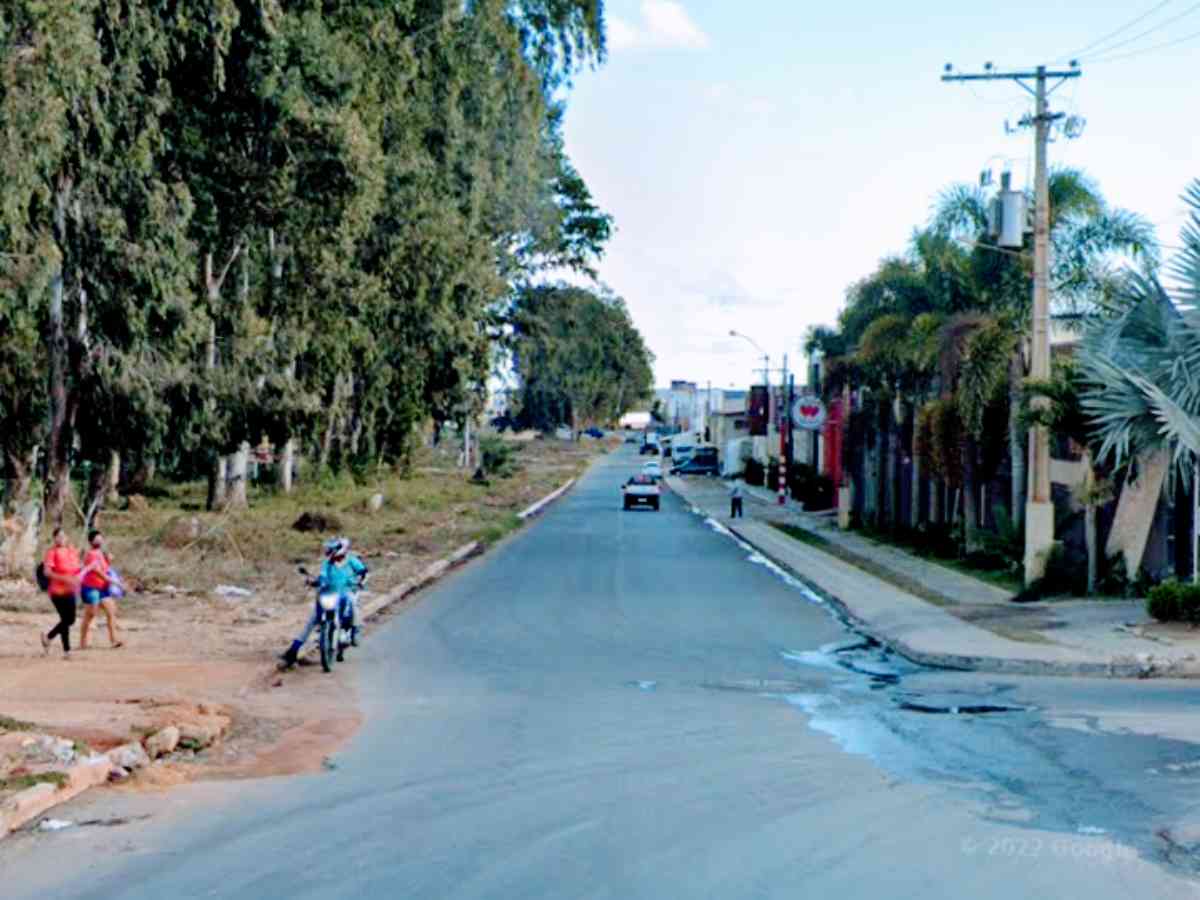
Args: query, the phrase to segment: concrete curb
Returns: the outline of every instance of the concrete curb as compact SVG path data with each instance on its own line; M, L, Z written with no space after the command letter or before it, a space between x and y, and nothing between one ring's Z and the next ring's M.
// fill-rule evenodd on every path
M565 483L553 492L518 514L518 518L524 521L538 514L547 506L560 497L575 484L577 479L572 478Z
M53 808L74 798L91 788L105 783L115 767L107 755L97 755L66 770L67 782L61 789L49 783L35 785L14 795L0 805L0 840L14 831ZM471 542L460 547L447 556L432 563L419 573L382 596L369 598L359 609L360 621L365 622L378 616L388 608L443 577L450 571L483 552L485 548L480 542ZM577 481L573 478L520 514L519 518L526 522L568 491ZM311 647L301 656L315 658L319 652L316 647Z
M1184 660L1157 660L1152 657L1113 657L1105 661L1051 661L927 651L921 650L888 634L856 614L848 604L779 558L734 526L722 523L729 532L802 583L829 605L848 627L888 648L912 662L925 667L996 674L1070 677L1068 676L1132 679L1200 677L1200 662Z
M1134 679L1200 677L1200 660L1161 658L1148 654L1112 656L1106 659L1053 661L1040 659L969 654L924 650L896 637L859 615L842 599L776 555L736 525L722 521L721 525L739 541L748 546L811 590L834 611L835 615L851 630L880 644L912 662L926 667L993 674ZM710 516L708 512L694 503L681 483L675 487L675 493L701 515ZM820 547L808 547L812 551L821 553Z
M105 783L112 768L112 762L105 756L97 756L76 764L65 771L67 782L61 788L49 783L37 784L16 794L0 805L0 840L28 822L40 816L53 807L68 801L94 786Z

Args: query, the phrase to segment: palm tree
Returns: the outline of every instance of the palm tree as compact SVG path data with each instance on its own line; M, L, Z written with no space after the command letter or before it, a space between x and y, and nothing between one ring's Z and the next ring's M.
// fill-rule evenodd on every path
M1090 423L1099 461L1120 465L1143 453L1169 448L1179 468L1191 467L1196 489L1200 489L1200 308L1200 178L1190 185L1183 198L1192 211L1183 233L1184 248L1168 267L1175 283L1169 292L1154 274L1132 272L1115 282L1110 304L1088 324L1078 360L1085 383L1082 405ZM1196 549L1195 532L1198 523L1193 522L1193 555Z
M1142 257L1153 264L1157 257L1153 226L1138 214L1108 207L1095 181L1079 169L1059 167L1049 175L1052 302L1059 311L1086 312L1109 300L1117 286L1116 266L1121 257ZM933 230L972 244L971 271L976 310L1008 313L1014 317L1019 333L1028 334L1031 298L1032 259L1027 252L1015 253L996 246L986 234L987 198L982 188L959 184L945 189L936 203L932 219ZM1014 523L1023 521L1026 472L1026 448L1020 416L1022 383L1027 373L1025 341L1017 341L1008 362L1009 404L1008 438L1012 478L1010 500Z

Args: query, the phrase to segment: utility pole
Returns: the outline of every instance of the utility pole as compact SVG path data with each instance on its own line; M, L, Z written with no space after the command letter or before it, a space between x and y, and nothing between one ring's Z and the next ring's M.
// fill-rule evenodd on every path
M778 502L780 506L786 505L787 493L787 451L790 435L790 406L788 394L788 357L786 352L783 356L783 364L779 397L781 410L778 419L778 426L780 430L780 461L778 477Z
M941 81L1012 80L1035 97L1036 107L1032 123L1035 128L1035 206L1032 340L1030 374L1032 378L1045 381L1050 378L1049 315L1049 203L1047 149L1051 124L1063 115L1049 113L1048 102L1049 94L1068 79L1077 78L1082 74L1076 62L1072 62L1070 70L1049 72L1045 66L1038 66L1034 71L992 72L990 63L982 74L944 74ZM1027 586L1043 577L1054 539L1054 509L1051 497L1049 469L1049 433L1043 425L1033 425L1029 434L1029 492L1026 504L1024 571ZM1053 88L1046 85L1050 79L1058 79ZM1045 404L1045 397L1034 402Z

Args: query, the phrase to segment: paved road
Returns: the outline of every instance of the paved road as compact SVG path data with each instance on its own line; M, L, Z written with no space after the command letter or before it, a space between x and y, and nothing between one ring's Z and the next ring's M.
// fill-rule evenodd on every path
M369 722L328 773L229 785L195 785L158 797L100 794L62 813L71 818L148 815L127 825L21 836L0 846L0 881L4 898L318 897L391 898L631 898L966 897L1197 897L1186 828L1198 794L1200 746L1139 731L1190 733L1189 685L995 679L915 670L851 635L818 604L670 496L660 512L621 512L617 486L638 461L628 450L607 458L535 526L439 586L373 636L351 664Z

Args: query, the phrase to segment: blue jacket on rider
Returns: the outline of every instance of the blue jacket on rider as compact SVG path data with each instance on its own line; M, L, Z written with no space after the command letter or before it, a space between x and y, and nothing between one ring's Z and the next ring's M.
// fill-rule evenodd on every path
M368 567L355 555L349 553L340 565L328 559L322 563L319 578L322 588L332 592L336 592L341 596L347 596L358 587L358 582L368 571Z

